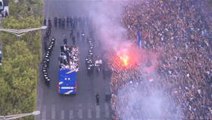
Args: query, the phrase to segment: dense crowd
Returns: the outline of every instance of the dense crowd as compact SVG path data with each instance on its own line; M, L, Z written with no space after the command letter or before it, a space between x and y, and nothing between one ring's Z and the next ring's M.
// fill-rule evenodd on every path
M79 70L79 51L78 47L74 46L68 46L66 41L65 39L64 44L65 45L61 46L61 53L59 59L60 66L58 66L62 69L66 68L67 70L67 68L73 71L74 71L78 72Z
M135 0L126 6L125 7L125 11L123 15L123 25L128 29L129 35L128 33L129 38L134 39L136 38L136 32L141 30L142 36L142 49L155 51L159 56L158 60L159 64L153 73L144 73L143 69L137 68L130 69L121 71L113 70L113 73L111 85L112 94L112 108L114 111L115 115L114 119L118 119L119 115L116 110L117 106L116 105L117 93L119 88L130 82L144 81L146 74L149 74L147 78L148 80L166 91L166 94L172 97L176 106L181 109L182 113L179 119L212 119L212 60L211 62L212 49L211 45L212 40L210 35L212 30L211 21L208 11L206 11L207 5L207 1L193 0L157 0L143 1ZM156 79L151 78L151 76L155 76L156 73ZM164 117L163 119L168 118Z

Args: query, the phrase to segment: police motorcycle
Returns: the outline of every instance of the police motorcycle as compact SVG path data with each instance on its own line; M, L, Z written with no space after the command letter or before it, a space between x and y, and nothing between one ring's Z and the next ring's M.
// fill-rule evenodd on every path
M97 73L99 73L101 71L102 63L103 61L99 58L95 60L95 65Z
M59 17L58 22L59 28L63 27L62 26L62 19L60 18Z
M42 71L45 82L48 87L50 84L50 80L47 70L49 66L50 58L50 56L52 52L52 50L55 44L55 38L52 38L49 45L45 55L44 58L43 62L42 63Z

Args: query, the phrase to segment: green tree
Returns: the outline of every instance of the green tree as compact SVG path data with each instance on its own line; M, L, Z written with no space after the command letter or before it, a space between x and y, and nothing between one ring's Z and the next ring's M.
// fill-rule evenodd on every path
M38 68L40 59L41 33L42 32L36 31L34 32L27 33L20 38L18 38L14 35L7 33L0 33L0 41L3 45L3 64L0 68L0 115L14 114L34 111L36 106L36 92L38 76ZM40 27L42 22L41 11L42 13L42 0L19 0L18 4L13 2L15 1L10 1L10 16L6 18L2 21L2 25L4 28L19 29L31 28L36 27ZM25 118L26 120L33 119L33 117L28 117L30 118Z

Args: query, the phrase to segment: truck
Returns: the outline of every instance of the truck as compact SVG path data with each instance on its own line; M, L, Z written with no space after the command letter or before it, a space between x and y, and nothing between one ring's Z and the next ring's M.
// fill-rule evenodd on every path
M76 95L77 93L77 74L79 70L79 52L77 47L73 46L67 46L67 44L63 44L65 45L61 46L61 53L59 59L59 72L58 89L58 93L62 95Z

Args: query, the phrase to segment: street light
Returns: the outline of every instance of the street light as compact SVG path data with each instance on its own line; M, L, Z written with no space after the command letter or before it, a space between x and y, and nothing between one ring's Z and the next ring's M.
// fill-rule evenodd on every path
M41 114L40 113L40 111L34 111L30 113L25 113L12 115L4 116L0 116L0 120L13 120L24 117L33 115L34 116Z
M42 30L47 29L47 26L40 26L42 27L35 28L21 29L8 29L0 28L0 32L3 31L1 32L6 32L11 33L19 37L23 35L28 32L39 30Z
M40 111L35 111L31 113L34 115L39 115L40 113Z

